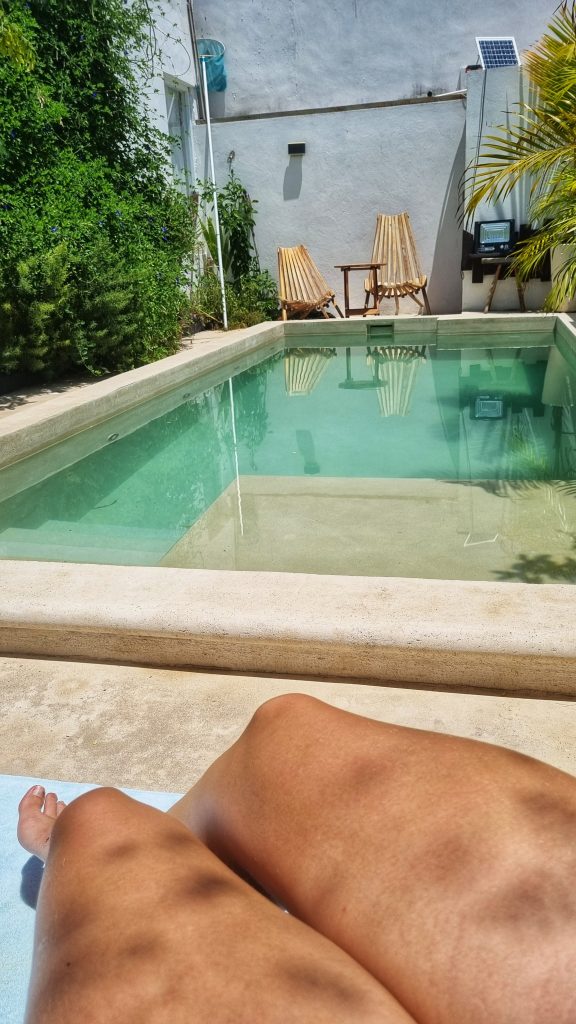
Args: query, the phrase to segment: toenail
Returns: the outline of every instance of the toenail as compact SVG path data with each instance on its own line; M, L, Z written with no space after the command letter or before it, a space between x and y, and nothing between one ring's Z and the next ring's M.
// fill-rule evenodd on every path
M44 792L44 787L40 785L37 785L33 787L32 791L33 795L38 796L42 796Z

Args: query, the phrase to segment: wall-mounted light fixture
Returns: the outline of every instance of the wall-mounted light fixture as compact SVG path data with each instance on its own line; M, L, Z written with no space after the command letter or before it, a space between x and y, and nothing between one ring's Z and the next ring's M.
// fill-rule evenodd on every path
M306 153L306 147L305 143L288 143L288 152L289 156L297 155L302 156Z

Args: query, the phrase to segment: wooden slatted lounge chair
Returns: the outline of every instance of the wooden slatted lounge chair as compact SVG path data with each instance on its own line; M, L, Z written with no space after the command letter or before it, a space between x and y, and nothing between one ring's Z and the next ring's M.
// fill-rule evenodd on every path
M290 318L305 318L317 309L326 318L330 318L326 308L331 302L339 315L344 316L335 301L335 294L321 274L305 246L301 245L291 248L278 248L279 294L283 320Z
M378 274L378 304L385 298L394 298L398 316L400 298L409 297L430 316L430 309L426 292L427 278L422 272L411 227L408 213L392 215L378 214L372 257L372 262L384 264ZM372 298L370 282L367 278L364 285L366 294L365 301L365 309ZM418 291L422 293L423 303L417 296Z

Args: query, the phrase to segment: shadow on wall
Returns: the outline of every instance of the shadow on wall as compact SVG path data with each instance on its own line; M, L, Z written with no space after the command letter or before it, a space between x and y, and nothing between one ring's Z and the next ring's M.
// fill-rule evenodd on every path
M212 118L224 117L226 114L226 95L225 91L219 92L210 91L209 96L210 114Z
M465 167L465 130L464 130L453 162L443 203L437 234L428 290L429 301L433 313L459 313L462 307L461 267L461 229L458 219L460 184Z
M285 201L299 198L302 184L302 156L293 156L292 154L289 158L284 177L283 188L283 198Z

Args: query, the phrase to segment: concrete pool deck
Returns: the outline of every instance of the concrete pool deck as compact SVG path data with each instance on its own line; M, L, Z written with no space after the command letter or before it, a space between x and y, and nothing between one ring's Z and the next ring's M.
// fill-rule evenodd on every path
M283 338L283 324L273 322L242 330L225 332L203 332L193 346L166 358L130 371L88 383L84 381L61 392L49 392L41 388L26 396L22 403L4 411L0 417L0 468L11 464L110 417L134 408L147 399L167 392L181 384L182 380L201 375L208 378L206 388L211 386L209 374L226 362L235 360Z
M576 701L525 698L345 683L339 680L307 680L248 675L197 672L40 659L0 658L0 769L1 773L181 792L239 735L255 709L266 699L285 692L305 692L344 709L397 724L451 733L499 744L546 761L576 775Z

